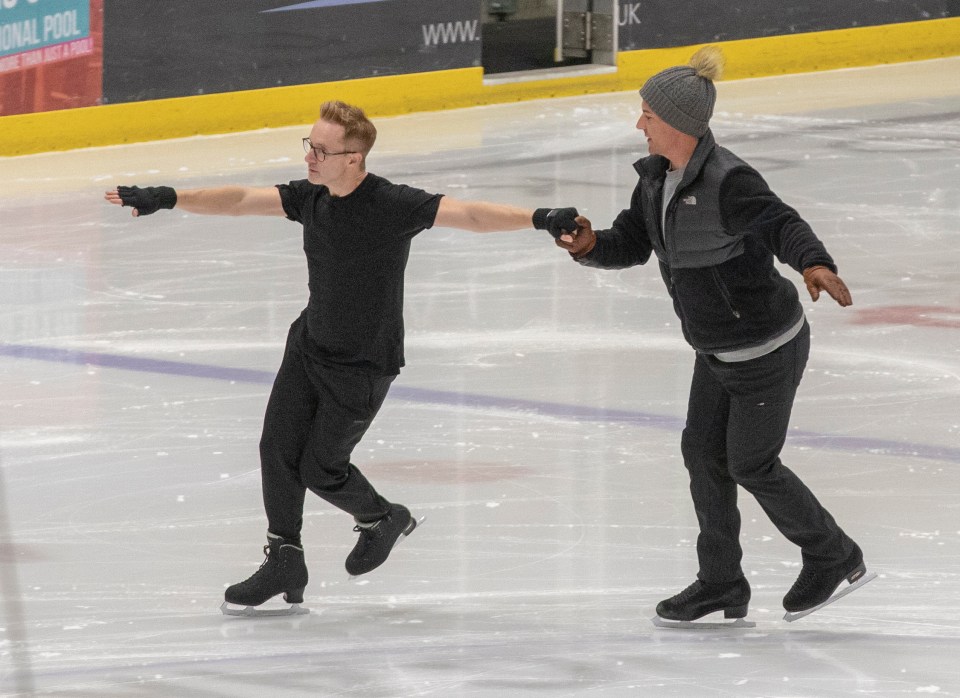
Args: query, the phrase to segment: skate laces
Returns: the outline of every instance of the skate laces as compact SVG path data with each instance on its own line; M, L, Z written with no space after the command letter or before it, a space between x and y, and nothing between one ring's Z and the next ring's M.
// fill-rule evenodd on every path
M805 564L802 569L798 577L791 590L792 591L799 594L808 590L816 585L818 580L818 576L820 571Z
M703 584L700 580L696 580L686 588L673 597L673 600L678 603L686 602L696 596Z
M362 523L358 521L352 530L361 534L365 533L373 537L378 536L381 532L381 524L385 521L389 521L390 517L389 513L378 520L368 523Z
M248 581L252 581L258 577L264 570L270 561L270 548L269 544L263 546L263 551L265 558L256 572L252 575Z
M362 537L369 540L377 537L381 534L380 527L381 519L371 524L364 526L358 524L354 526L353 531L360 533Z

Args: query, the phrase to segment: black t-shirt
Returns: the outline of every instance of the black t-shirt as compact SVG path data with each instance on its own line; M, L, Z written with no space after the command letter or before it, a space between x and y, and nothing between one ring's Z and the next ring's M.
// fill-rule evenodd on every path
M277 186L287 218L303 224L304 246L308 264L310 296L306 314L311 350L321 361L385 375L395 375L404 364L403 347L404 330L402 317L404 273L412 237L433 225L442 195L428 193L416 188L394 184L369 172L356 189L345 197L332 196L327 187L300 180Z

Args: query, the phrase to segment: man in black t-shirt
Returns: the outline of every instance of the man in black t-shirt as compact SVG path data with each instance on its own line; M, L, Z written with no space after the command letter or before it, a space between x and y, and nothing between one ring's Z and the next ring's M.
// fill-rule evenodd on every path
M435 225L478 232L548 229L554 237L574 229L575 209L527 209L484 202L461 201L389 181L366 171L366 158L376 139L376 129L361 110L341 102L326 102L304 145L308 178L268 188L233 186L175 191L169 187L120 187L104 195L111 204L133 207L134 217L173 207L198 214L283 216L302 224L309 275L309 302L289 331L284 355L268 402L260 445L263 498L268 522L266 561L252 577L226 589L225 603L254 607L281 593L290 604L300 604L308 576L300 537L305 494L307 489L354 517L359 538L345 565L351 576L367 573L385 562L393 546L418 525L407 508L383 498L350 461L352 451L370 426L403 362L403 281L412 237Z

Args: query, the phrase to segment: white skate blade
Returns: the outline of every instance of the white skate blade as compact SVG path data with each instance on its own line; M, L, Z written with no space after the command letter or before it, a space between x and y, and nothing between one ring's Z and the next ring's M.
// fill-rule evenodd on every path
M757 623L741 618L722 621L676 621L663 619L657 615L650 619L654 626L661 628L688 630L754 628Z
M426 518L425 515L416 520L416 524L412 530L399 536L391 549L391 551L397 547L410 535L420 527ZM348 579L352 581L364 575L354 575L348 574Z
M236 606L224 601L220 608L221 612L225 615L231 616L252 617L269 617L288 616L309 614L309 609L301 607L299 604L293 604L287 608L274 608L264 609L259 607L249 606Z
M867 573L858 580L839 591L835 591L833 595L821 604L806 610L797 612L787 612L784 616L784 620L788 622L792 622L804 617L821 609L826 606L831 604L846 595L854 591L877 577L877 573Z

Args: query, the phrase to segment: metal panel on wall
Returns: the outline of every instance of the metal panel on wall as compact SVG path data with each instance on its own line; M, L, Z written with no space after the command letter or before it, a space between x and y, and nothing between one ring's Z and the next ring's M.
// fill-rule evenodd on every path
M217 0L105 0L104 101L113 103L420 72L478 66L481 52L481 0L315 0L307 3L294 0L249 0L228 3Z
M806 0L802 2L780 3L767 0L743 0L733 3L722 0L703 0L679 3L674 0L619 0L619 47L620 51L669 47L752 38L918 21L958 16L958 0L914 0L910 2L891 2L887 0L861 0L857 2L838 2L834 0Z

